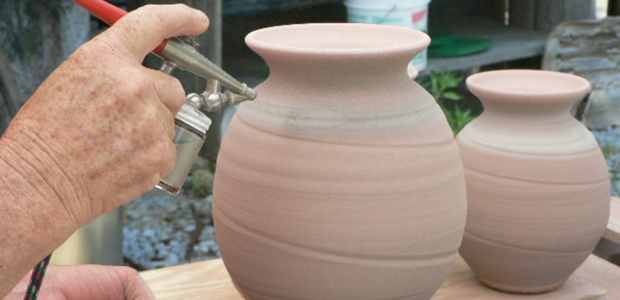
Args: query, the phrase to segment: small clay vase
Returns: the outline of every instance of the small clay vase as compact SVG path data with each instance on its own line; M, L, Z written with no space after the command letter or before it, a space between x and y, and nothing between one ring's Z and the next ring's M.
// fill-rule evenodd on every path
M457 137L465 169L468 200L468 211L465 235L460 253L483 284L498 290L519 293L540 293L558 288L586 259L605 230L609 215L610 191L606 162L594 136L568 112L570 107L588 93L590 85L586 79L565 73L529 70L506 70L478 73L467 78L467 86L483 103L484 113L464 128Z
M214 220L222 257L235 286L246 299L363 300L400 299L429 300L447 276L457 256L464 228L466 208L465 185L460 157L452 133L440 108L429 94L408 76L407 64L430 43L430 39L424 33L406 28L367 24L307 24L276 27L255 31L247 36L246 43L268 62L271 72L269 78L257 88L258 99L241 104L224 138L218 160L214 192Z

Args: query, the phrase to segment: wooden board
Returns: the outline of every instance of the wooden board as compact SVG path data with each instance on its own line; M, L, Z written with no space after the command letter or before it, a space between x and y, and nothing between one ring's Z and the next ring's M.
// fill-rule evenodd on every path
M576 300L601 300L608 299L606 295L606 290L589 282L585 276L579 272L575 273L567 282L558 289L549 293L525 296L521 295L504 293L487 288L478 282L473 272L461 258L456 263L451 273L448 278L436 293L432 300L455 300L459 299L476 300L486 300L490 299L503 300L553 300L557 299Z
M571 20L590 19L595 18L595 0L526 0L510 1L509 10L510 27L504 25L502 12L507 8L503 5L505 1L489 0L483 5L492 12L475 15L476 11L470 11L469 6L460 1L450 0L432 0L431 5L431 12L429 18L429 31L449 31L464 37L485 37L491 40L491 49L485 52L474 55L450 58L434 58L428 60L428 68L422 73L462 70L508 61L541 56L543 52L548 33L556 26L562 22ZM451 2L448 4L437 4L444 1ZM449 6L447 9L441 6Z
M603 237L613 242L620 244L620 198L612 197L611 202L610 216L607 228L605 232Z
M480 285L475 279L471 271L462 260L457 261L451 274L432 300L473 300L482 299L505 300L544 300L548 299L581 300L620 299L620 268L595 256L591 255L586 261L560 289L550 293L531 296L523 296L499 293L488 289ZM221 260L217 259L186 265L143 272L141 274L159 300L177 299L192 300L244 300L235 289Z
M548 32L510 26L504 26L501 22L485 17L462 17L457 22L453 20L446 20L442 18L438 18L429 25L430 30L443 31L449 31L460 37L487 38L491 39L491 48L484 52L477 54L465 56L448 58L429 58L427 69L422 73L427 73L431 71L441 72L467 69L502 62L538 56L543 54Z
M180 299L187 300L243 300L243 298L236 290L233 285L221 259L217 259L196 263L142 272L141 274L155 295L158 300L176 300Z
M521 0L511 2L509 6L509 22L511 26L515 26L525 28L532 29L536 28L536 0Z
M566 21L588 19L595 19L596 15L596 9L595 0L537 0L536 5L536 29L549 31L551 30L561 23Z

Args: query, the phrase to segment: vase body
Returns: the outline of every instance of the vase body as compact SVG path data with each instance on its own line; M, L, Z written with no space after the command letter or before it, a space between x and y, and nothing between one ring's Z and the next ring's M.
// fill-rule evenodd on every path
M408 77L407 63L429 44L426 34L411 29L369 24L309 24L267 28L252 33L245 39L249 46L266 60L271 70L270 77L257 88L259 95L256 100L241 105L224 138L218 161L214 192L214 219L222 257L236 287L248 299L331 299L429 299L446 277L456 257L464 228L466 206L464 178L459 153L446 120L433 98Z
M605 230L609 216L610 190L606 162L594 136L569 113L569 108L589 91L590 86L587 80L573 75L546 71L506 70L475 74L467 79L467 86L483 103L484 113L464 128L457 137L465 170L468 199L467 225L460 253L476 274L481 282L493 288L509 292L534 293L550 291L560 286L588 256Z

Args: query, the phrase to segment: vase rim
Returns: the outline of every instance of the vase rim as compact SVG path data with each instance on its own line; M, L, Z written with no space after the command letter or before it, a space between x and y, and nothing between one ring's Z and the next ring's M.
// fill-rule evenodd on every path
M481 93L508 96L513 96L537 98L554 97L561 99L567 97L556 97L563 95L569 97L573 95L580 97L586 94L591 88L590 82L585 78L571 74L553 71L539 70L511 69L513 70L499 70L482 72L469 76L466 81L467 86L474 94Z
M307 53L327 55L340 55L344 54L353 55L367 55L381 53L387 54L417 51L421 51L430 44L430 37L423 32L408 28L376 24L354 23L307 23L269 27L253 31L246 36L246 43L253 49L259 48L294 53Z

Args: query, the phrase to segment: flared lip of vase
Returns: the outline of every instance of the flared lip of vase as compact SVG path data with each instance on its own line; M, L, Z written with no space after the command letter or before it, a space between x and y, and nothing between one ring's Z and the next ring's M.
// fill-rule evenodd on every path
M420 31L408 28L385 25L357 23L309 23L305 24L286 25L264 28L252 32L246 36L246 42L252 49L257 50L263 49L291 53L329 55L362 55L421 52L431 43L428 35Z
M520 101L544 101L574 102L578 100L590 91L591 85L587 79L574 75L560 72L539 70L503 70L482 72L469 76L465 82L470 91L480 98L498 98L506 101L518 99Z

